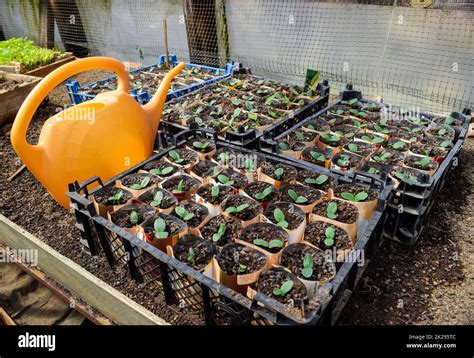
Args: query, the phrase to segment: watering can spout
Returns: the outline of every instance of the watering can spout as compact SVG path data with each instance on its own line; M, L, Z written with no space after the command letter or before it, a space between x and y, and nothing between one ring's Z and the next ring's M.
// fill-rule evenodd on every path
M166 74L161 83L158 89L153 97L147 104L143 106L144 110L149 114L148 117L150 119L152 127L152 133L156 133L158 129L164 104L166 100L167 95L172 79L184 69L185 63L181 62Z

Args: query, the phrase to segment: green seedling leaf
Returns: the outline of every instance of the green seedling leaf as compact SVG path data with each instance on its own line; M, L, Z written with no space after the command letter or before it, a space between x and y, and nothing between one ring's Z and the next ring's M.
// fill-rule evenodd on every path
M311 254L307 253L308 254L305 254L303 261L303 267L301 271L302 275L306 278L311 278L311 277L313 273L313 258Z
M378 172L376 168L372 167L367 171L369 174L376 174Z
M345 155L340 155L337 161L338 166L342 167L346 167L350 165L350 160L349 156Z
M273 192L272 187L269 187L265 189L263 190L265 191L258 193L255 194L255 199L259 200L259 201L263 200L269 195Z
M305 137L304 133L300 131L296 131L295 134L295 136L298 141L302 141L303 142L305 141Z
M298 204L302 204L306 202L307 202L307 198L306 198L302 196L298 196L296 192L294 190L290 189L289 188L288 193L289 195L294 202Z
M357 144L353 143L349 143L348 145L348 149L352 152L357 153L359 152L359 148Z
M117 203L119 202L123 195L123 191L124 190L120 189L116 191L113 196L109 197L108 196L108 201L114 202Z
M247 271L248 267L246 265L242 264L239 263L238 273L245 273Z
M196 255L194 250L191 246L188 251L187 260L189 262L193 265L195 264Z
M426 156L424 157L420 161L416 161L415 163L423 168L424 168L428 167L431 162L430 158Z
M184 181L182 180L180 180L177 187L172 191L175 193L183 193L184 191Z
M278 226L279 226L286 229L288 226L289 225L285 218L284 214L281 209L277 208L276 208L273 213Z
M254 107L252 103L248 101L245 102L245 107L247 111L251 111L254 110Z
M395 142L392 144L392 148L396 149L400 149L404 147L405 145L406 144L402 141L398 141L396 142Z
M337 203L333 201L329 203L327 207L327 213L326 213L328 218L332 219L336 219L337 217L337 208L338 210Z
M135 190L139 190L143 189L147 187L150 181L150 177L144 177L139 184L132 184L130 187L130 188Z
M159 207L161 205L164 195L165 194L161 191L157 191L154 196L153 199L153 201L149 204L154 207Z
M220 161L224 164L226 164L230 161L230 157L228 153L220 153L219 157Z
M438 130L437 134L439 135L437 136L444 136L446 133L447 132L445 128L440 128L442 129Z
M157 168L150 170L150 173L155 174L153 175L163 176L168 174L172 172L173 171L173 167L169 166L167 167L165 167L162 169L161 170Z
M326 246L330 246L334 245L335 234L335 230L334 228L330 226L325 231L325 238L324 243Z
M440 147L445 148L447 148L449 145L450 147L451 141L447 140L445 141L444 141L440 143Z
M274 175L275 179L279 180L282 176L284 173L284 169L282 168L278 168L274 171Z
M253 240L253 244L254 244L261 247L267 248L269 247L269 243L266 241L262 239L261 239L258 238Z
M236 207L229 207L225 209L225 212L228 213L239 213L248 208L249 206L249 204L243 204Z
M136 225L137 224L139 220L139 216L137 212L136 211L132 211L130 215L130 219L129 219L131 224L134 225Z
M268 248L271 249L278 248L282 248L284 246L284 242L278 239L273 239L269 241Z
M166 223L164 219L162 218L157 218L154 222L155 237L160 239L161 238L167 238L169 234L166 230Z
M191 219L195 216L193 213L187 211L184 207L180 206L177 206L175 209L175 213L182 219L185 221L189 221Z
M216 197L219 195L220 190L219 186L216 185L211 188L211 196L215 198Z
M285 143L283 142L281 142L278 144L280 149L285 151L289 149L288 145Z
M217 232L213 234L212 239L213 242L218 242L222 237L225 233L227 228L227 226L225 223L221 223L219 226L218 230Z
M450 116L448 116L443 122L443 124L448 125L452 125L454 121L454 119Z
M310 151L310 154L313 159L320 162L324 162L326 159L324 155L315 151Z
M287 280L278 288L273 290L273 295L278 296L283 296L290 292L294 285L294 282L291 280Z
M200 149L204 149L208 147L210 143L208 142L204 142L194 141L193 144L194 147Z
M225 175L221 174L217 176L218 181L222 184L228 186L232 186L234 183L235 182Z
M173 161L178 164L183 162L184 161L175 150L173 150L169 152L169 154Z
M401 180L412 181L417 181L417 177L415 175L411 175L401 172L398 171L394 173L395 177L396 177Z
M320 185L324 183L328 180L329 177L327 175L321 174L323 175L320 175L316 178L307 178L305 179L305 183L312 184Z

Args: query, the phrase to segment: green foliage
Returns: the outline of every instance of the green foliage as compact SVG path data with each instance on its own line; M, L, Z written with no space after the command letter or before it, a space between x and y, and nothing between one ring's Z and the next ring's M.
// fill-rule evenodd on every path
M178 185L174 190L173 188L173 193L175 193L179 194L184 192L184 183L183 179L181 179L178 184Z
M354 195L350 193L346 192L341 193L341 197L345 199L346 200L356 202L364 201L368 197L368 193L363 191L361 191Z
M178 206L175 208L175 212L182 220L187 221L188 221L191 219L195 216L193 213L187 211L184 207L180 206Z
M284 169L282 168L278 168L274 171L274 175L275 179L279 180L282 176L284 173Z
M273 249L274 248L281 248L284 246L284 242L278 239L275 239L268 241L258 238L253 240L253 244L265 248Z
M338 206L337 208L337 203L333 201L331 201L327 206L326 213L327 217L331 219L336 219L337 217L337 212Z
M160 239L165 238L166 238L170 235L169 234L166 230L166 223L164 219L162 218L157 218L154 222L155 237Z
M8 65L11 61L19 62L29 69L49 64L53 62L58 52L48 49L39 47L34 45L33 42L24 38L12 38L8 40L0 42L0 65Z
M334 228L330 226L325 231L325 238L324 243L326 246L330 246L334 245L335 239L335 230Z
M185 159L181 158L179 154L174 150L173 150L169 152L169 155L174 162L178 164L183 162L184 160Z
M239 263L238 273L245 273L247 271L248 267L246 265Z
M115 203L118 203L122 197L123 195L123 191L124 190L120 189L116 191L115 191L114 195L110 197L108 197L108 201Z
M273 191L272 187L267 187L267 188L262 191L264 192L256 193L255 195L255 199L259 200L259 201L263 200L269 195L273 192Z
M214 198L218 196L220 191L220 189L218 185L211 187L211 196Z
M219 227L217 232L213 234L212 239L213 242L218 242L222 237L225 234L227 227L226 223L221 223L219 226Z
M168 174L172 172L174 167L168 166L161 169L156 168L151 170L150 169L150 173L155 174L153 175L163 176Z
M307 202L307 198L303 196L298 196L298 195L294 190L290 189L288 190L288 194L293 201L294 202L297 204L302 204Z
M290 292L294 285L294 282L291 280L287 280L278 288L274 290L273 291L273 295L278 296L283 296Z
M313 184L320 185L326 182L329 178L327 175L321 174L323 175L320 175L316 178L307 178L305 179L305 183L309 184Z
M303 267L301 271L302 275L306 278L311 278L311 277L313 273L313 258L311 254L307 253L308 254L305 254L303 261Z
M139 220L139 216L137 212L136 211L132 211L130 215L130 216L129 220L132 225L136 225L137 224Z
M283 228L288 228L288 224L289 225L285 218L285 216L281 209L277 208L276 208L273 213L274 214L274 218L276 221L278 226L282 227Z
M225 175L221 174L217 176L218 181L222 184L228 186L232 186L234 183L235 182Z
M144 177L141 181L140 183L136 184L132 184L130 187L130 188L135 190L139 190L143 189L147 187L150 181L150 177Z
M210 143L208 142L204 142L194 141L193 144L194 147L200 149L204 149L208 147Z
M187 261L191 263L192 265L196 265L195 264L196 255L194 249L191 247L189 247L187 258Z
M324 162L326 159L324 155L318 152L314 151L310 151L310 154L313 159L320 162Z
M154 196L152 202L149 204L154 207L158 207L160 206L162 201L164 197L164 193L161 191L157 191Z
M246 204L242 204L236 207L232 207L232 206L225 209L225 212L228 213L232 214L239 213L248 208L249 206L249 204L245 203Z

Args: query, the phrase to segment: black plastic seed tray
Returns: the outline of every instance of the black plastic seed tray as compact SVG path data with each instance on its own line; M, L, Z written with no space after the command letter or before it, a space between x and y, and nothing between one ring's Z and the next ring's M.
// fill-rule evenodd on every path
M301 108L291 112L282 119L280 119L268 129L263 131L263 133L274 130L270 129L276 126L283 126L294 125L324 108L328 107L330 89L327 79L318 84L315 91L319 94L319 98L310 102L310 103ZM226 142L246 148L251 148L255 146L254 141L262 135L262 132L255 129L246 130L243 126L239 126L237 130L226 130L223 137L219 137ZM230 77L229 79L203 87L199 90L179 98L171 102L167 105L172 105L178 101L187 101L194 102L197 96L199 97L202 92L213 87L223 85L229 80L230 80L236 77ZM171 122L167 122L175 126L179 131L195 127L193 126L186 126ZM245 76L257 80L267 80L263 78L244 73ZM162 120L166 122L166 114L163 114ZM238 75L240 73L236 71L234 74Z
M250 324L254 325L283 324L334 324L338 318L379 245L385 220L384 213L392 188L391 183L357 174L345 175L331 172L323 168L313 168L303 163L297 163L272 155L258 154L263 160L275 163L282 163L293 166L299 170L308 169L320 174L326 174L337 183L355 183L376 190L380 193L376 211L369 221L362 221L359 225L359 235L353 251L355 260L342 262L333 280L324 284L319 291L320 304L304 322L298 321L288 314L285 306L259 292L251 299L219 283L159 250L136 236L98 215L93 203L87 197L104 186L112 186L116 180L141 169L149 162L163 157L170 151L179 147L192 138L207 136L213 138L218 148L226 147L245 154L256 154L254 152L229 144L216 138L214 133L204 130L188 130L174 136L172 144L163 131L159 141L165 149L136 166L104 183L97 176L83 183L72 183L68 193L77 218L77 225L91 253L96 253L102 250L111 266L122 265L128 269L132 277L149 285L153 285L164 294L167 304L178 304L181 308L201 314L203 324ZM93 184L99 184L94 189L87 189Z

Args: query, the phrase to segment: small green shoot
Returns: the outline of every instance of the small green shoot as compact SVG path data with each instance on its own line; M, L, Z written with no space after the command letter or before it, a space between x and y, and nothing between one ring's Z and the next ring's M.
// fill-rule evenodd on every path
M146 188L150 182L150 177L144 177L141 181L140 183L136 184L132 184L130 187L130 189L136 190L140 190Z
M291 280L287 280L278 288L273 290L273 295L278 296L283 296L290 292L294 285L294 282Z
M139 220L139 216L137 212L136 211L132 211L130 214L130 216L129 220L132 225L136 225L137 224Z
M173 188L173 193L179 194L184 193L185 188L184 184L184 180L182 179L181 179L178 184L178 185L174 190Z
M306 197L302 196L298 196L298 195L294 190L290 189L288 190L288 194L293 201L294 202L297 204L303 204L307 202L308 201Z
M151 170L150 169L150 174L151 173L158 176L164 176L171 173L173 171L173 167L169 166L168 166L161 169L156 168Z
M175 209L175 213L184 221L188 221L193 218L194 218L195 215L192 213L187 211L184 207L180 206L177 206Z
M154 207L159 207L161 204L164 197L164 193L161 191L157 191L154 195L152 202L149 204Z
M264 200L267 196L271 194L273 191L272 187L267 187L267 188L263 190L263 192L256 193L255 195L255 199L260 201Z
M232 206L225 209L225 212L231 214L239 213L243 211L249 207L249 204L245 203L246 204L242 204L236 207L232 207Z
M169 152L169 155L173 161L174 162L178 164L183 162L184 160L185 159L181 158L179 154L174 150L173 150Z
M226 223L221 223L219 226L219 227L217 232L213 234L212 239L213 242L218 242L222 237L225 234L227 227Z
M284 228L284 229L288 228L289 223L286 221L285 216L281 209L277 208L276 208L273 213L275 221L276 221L278 226Z
M108 198L107 200L113 203L119 203L119 202L123 195L123 191L124 190L120 189L116 191L113 196L109 197Z
M317 185L321 185L326 182L329 178L327 175L321 174L323 175L320 175L316 178L307 178L305 179L305 183L310 184Z
M334 245L335 239L335 229L331 226L325 229L325 236L324 243L326 246L330 246Z
M313 274L313 258L311 254L307 253L308 254L305 254L303 261L303 267L301 271L301 272L304 277L310 279Z
M218 181L222 184L226 186L232 186L234 183L235 182L225 175L221 174L217 176Z
M326 213L327 217L331 219L336 219L337 217L337 213L338 207L336 202L332 201L327 205Z
M157 218L154 222L155 237L159 239L168 238L169 234L166 230L166 223L164 219L162 218Z
M194 147L198 149L204 149L208 147L210 143L208 142L206 142L194 141L193 144Z
M191 247L189 247L187 258L187 261L193 265L195 265L196 255L194 249Z
M346 200L354 202L359 202L363 201L368 198L368 193L363 191L361 191L354 195L348 192L345 192L341 193L341 197Z

